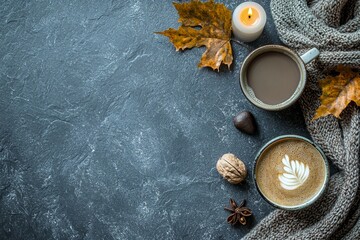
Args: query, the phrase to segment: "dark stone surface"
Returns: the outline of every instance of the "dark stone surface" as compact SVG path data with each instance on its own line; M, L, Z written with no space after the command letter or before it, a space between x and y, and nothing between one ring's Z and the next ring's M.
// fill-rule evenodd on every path
M177 15L171 1L99 0L87 1L1 1L0 11L0 184L0 239L239 239L273 209L257 193L250 175L242 186L233 186L224 181L216 171L215 163L222 154L232 152L242 159L251 170L255 153L267 140L282 134L296 134L308 136L298 105L281 112L266 112L251 105L241 93L238 82L239 66L249 50L234 45L235 63L230 71L224 70L219 73L206 69L198 69L197 64L204 49L197 49L178 53L166 38L152 32L178 26ZM254 210L254 217L248 227L231 227L226 222L227 213L223 209L230 197L237 199L248 198L248 206ZM232 117L241 110L252 110L260 129L254 137L241 133L233 126ZM268 19L263 36L250 46L255 47L270 43L279 43L266 0L257 1L267 8ZM234 9L241 1L223 1L230 9Z

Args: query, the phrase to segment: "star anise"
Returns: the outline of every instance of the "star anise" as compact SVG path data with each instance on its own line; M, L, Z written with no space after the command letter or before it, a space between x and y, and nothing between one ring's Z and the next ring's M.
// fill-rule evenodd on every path
M245 200L243 200L238 206L237 204L234 200L230 198L230 202L231 208L229 208L225 207L224 209L229 211L233 213L228 216L227 221L228 223L234 225L238 222L243 225L247 224L246 223L246 217L248 217L252 215L252 211L249 208L245 207Z

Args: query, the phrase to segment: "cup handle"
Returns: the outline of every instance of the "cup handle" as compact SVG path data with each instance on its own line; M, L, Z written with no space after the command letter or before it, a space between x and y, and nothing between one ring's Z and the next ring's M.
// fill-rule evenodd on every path
M301 56L302 61L303 59L304 64L307 64L316 58L320 53L318 49L317 48L313 48L311 49L302 55Z

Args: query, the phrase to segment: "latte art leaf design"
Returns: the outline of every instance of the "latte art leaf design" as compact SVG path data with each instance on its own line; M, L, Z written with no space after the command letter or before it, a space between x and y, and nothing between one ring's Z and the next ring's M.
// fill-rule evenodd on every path
M284 164L284 171L286 171L278 176L278 177L280 181L280 184L284 189L289 190L293 190L299 187L306 181L309 176L310 172L309 167L308 165L298 161L299 160L291 160L290 162L288 155L284 155L286 156L282 159L282 163Z

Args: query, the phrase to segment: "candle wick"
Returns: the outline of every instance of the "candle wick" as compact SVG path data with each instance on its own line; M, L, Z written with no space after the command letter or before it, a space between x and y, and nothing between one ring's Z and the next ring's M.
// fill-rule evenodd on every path
M249 20L251 17L251 15L248 15Z

